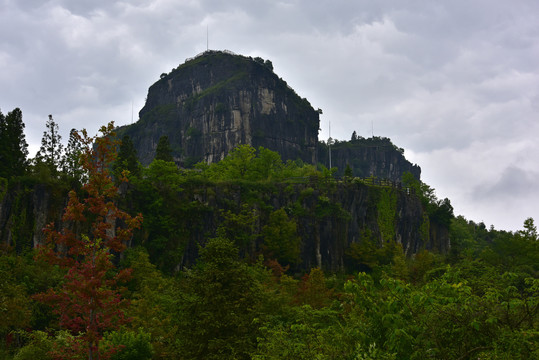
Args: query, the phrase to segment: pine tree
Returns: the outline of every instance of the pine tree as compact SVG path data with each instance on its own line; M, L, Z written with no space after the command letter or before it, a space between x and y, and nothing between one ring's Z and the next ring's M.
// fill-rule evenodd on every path
M170 162L174 161L172 155L171 156L172 149L171 149L169 141L168 136L161 136L157 145L156 152L155 160L161 160L165 161Z
M62 160L62 169L64 173L77 181L82 183L84 179L84 172L80 165L80 159L82 152L82 146L81 139L76 129L71 129L68 142L64 156Z
M63 147L61 143L61 136L59 133L59 127L50 114L46 125L47 130L43 132L43 136L41 142L41 146L36 156L37 162L45 164L50 170L52 174L56 174L61 167Z
M131 139L128 135L124 135L122 139L120 144L117 158L113 166L114 174L117 179L120 179L124 170L128 171L130 175L135 176L139 176L141 171L141 166L137 156L136 150L133 143Z
M344 172L344 176L345 178L349 178L353 177L353 171L350 166L351 165L347 164Z
M0 177L9 178L13 176L21 176L26 172L28 164L27 158L28 154L28 146L25 139L24 130L25 126L22 119L22 112L18 107L4 116L0 111Z

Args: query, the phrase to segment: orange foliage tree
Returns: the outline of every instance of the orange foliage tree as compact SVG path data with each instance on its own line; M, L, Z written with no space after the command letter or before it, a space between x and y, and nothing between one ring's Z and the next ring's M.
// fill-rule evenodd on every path
M112 122L100 129L101 136L89 137L85 129L77 135L83 146L80 158L80 165L86 174L81 198L73 189L69 194L69 200L62 219L63 225L61 230L57 230L54 223L49 224L44 230L47 240L37 253L51 263L61 266L67 270L64 280L59 289L50 289L46 292L36 295L36 299L51 306L54 312L59 315L59 324L61 328L69 331L75 336L67 347L53 349L53 357L62 359L77 358L85 352L90 360L107 357L103 349L99 349L99 343L105 331L115 329L127 321L123 311L127 303L122 297L122 288L119 284L130 276L130 269L116 270L113 261L114 254L121 253L132 236L133 231L141 226L142 218L140 214L133 217L118 208L115 202L118 196L118 188L115 186L109 170L115 158L117 143L115 139L114 126ZM120 180L127 181L125 172Z

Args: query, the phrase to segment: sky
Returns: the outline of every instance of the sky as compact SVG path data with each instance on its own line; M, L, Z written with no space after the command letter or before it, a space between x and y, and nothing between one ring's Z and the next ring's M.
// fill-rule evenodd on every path
M86 0L0 0L0 109L5 114L18 106L22 111L27 142L32 156L38 149L49 113L53 116L66 143L70 129L87 129L91 135L110 121L122 126L137 120L149 88L160 76L207 49L232 51L238 54L271 60L276 74L283 78L302 97L307 98L315 109L322 109L320 139L328 139L331 122L331 137L347 141L354 130L362 137L379 136L388 137L399 147L405 148L405 157L422 168L422 181L436 190L439 199L449 198L457 215L502 230L515 231L521 229L525 218L532 217L539 223L539 35L539 2L535 0L245 0Z

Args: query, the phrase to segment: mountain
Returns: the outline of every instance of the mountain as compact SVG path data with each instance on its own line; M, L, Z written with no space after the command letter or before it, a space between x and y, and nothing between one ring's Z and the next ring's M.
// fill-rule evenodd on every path
M231 149L240 144L247 144L257 148L261 146L278 152L283 159L301 160L308 163L316 163L319 122L319 114L306 99L302 99L281 79L273 71L271 61L236 55L227 51L206 51L181 65L167 74L162 74L160 79L149 88L145 105L139 113L139 122L120 128L117 134L130 136L143 166L148 164L153 160L159 138L164 135L168 136L175 162L183 167L189 167L200 161L211 163L223 159Z

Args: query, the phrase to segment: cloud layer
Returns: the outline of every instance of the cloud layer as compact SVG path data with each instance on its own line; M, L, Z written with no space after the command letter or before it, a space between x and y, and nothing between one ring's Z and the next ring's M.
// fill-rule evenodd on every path
M0 13L0 106L4 113L20 106L23 111L27 137L33 152L37 150L48 114L54 114L66 139L70 128L86 128L91 132L112 119L119 125L131 122L143 105L148 87L164 73L208 47L271 59L276 72L315 107L323 110L320 138L328 138L328 124L331 120L332 137L348 139L354 130L365 138L373 134L390 137L399 147L405 148L407 157L422 167L424 181L436 189L438 196L450 198L458 214L503 229L518 230L527 216L539 220L539 146L536 140L539 133L539 4L536 0L501 1L483 0L442 2L389 0L385 1L307 0L259 1L235 0L224 2L212 0L199 1L147 0L81 2L65 0L0 0L3 9Z

